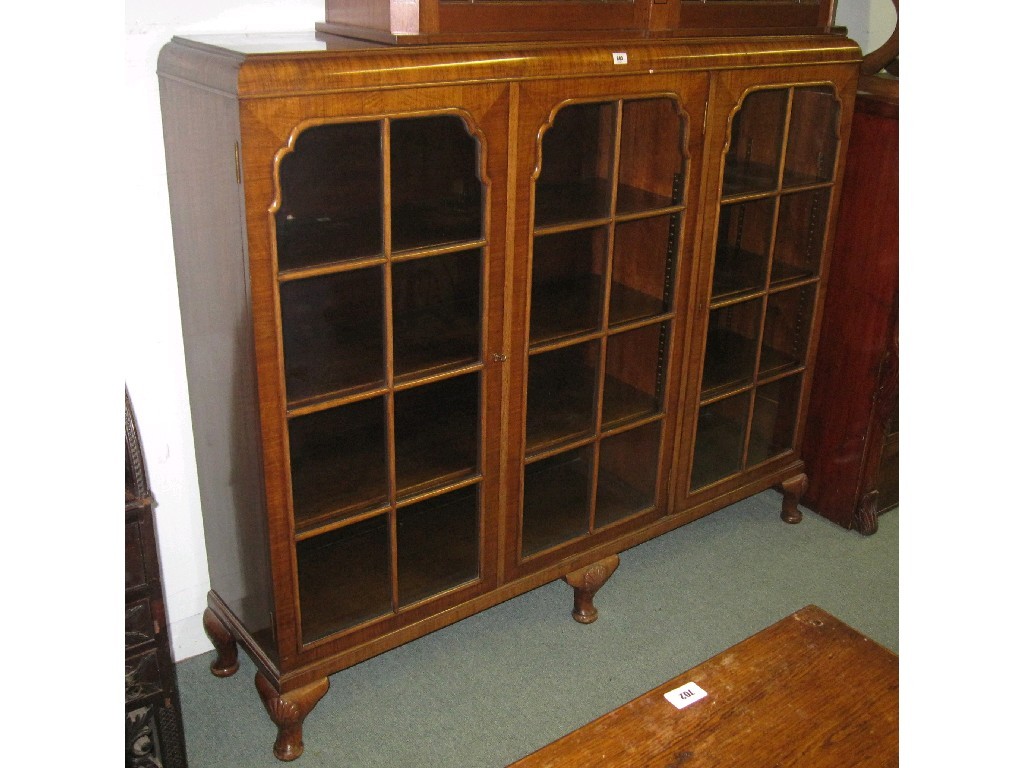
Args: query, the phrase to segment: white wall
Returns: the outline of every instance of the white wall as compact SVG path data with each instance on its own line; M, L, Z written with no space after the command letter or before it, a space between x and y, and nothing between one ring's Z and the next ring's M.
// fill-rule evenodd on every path
M133 209L123 220L133 222L136 236L129 264L129 281L138 292L140 313L123 346L126 381L135 408L153 492L158 504L156 515L169 622L175 658L180 660L211 649L201 624L209 582L184 363L169 214L156 67L159 50L174 34L311 30L325 13L322 0L125 0L125 58L128 107L124 135L134 167L130 178L135 187L126 198Z
M872 52L886 42L895 27L897 16L892 0L838 0L836 11L836 25L847 27L849 37L858 43L865 54Z
M130 257L126 261L129 272L127 281L137 293L139 310L134 326L117 332L130 334L121 343L126 381L135 407L153 489L158 505L156 514L168 613L175 657L180 660L212 649L200 625L209 582L188 401L169 216L156 71L158 51L174 34L310 30L325 14L322 0L125 0L125 56L127 103L122 139L132 164L123 222L132 222ZM889 0L840 0L837 21L850 27L851 36L869 51L887 39L894 20Z

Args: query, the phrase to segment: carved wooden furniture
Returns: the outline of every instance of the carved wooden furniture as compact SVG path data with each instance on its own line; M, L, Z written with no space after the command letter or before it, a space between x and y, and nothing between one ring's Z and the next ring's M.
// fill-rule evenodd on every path
M869 535L877 531L878 515L898 505L898 277L899 273L898 210L898 96L882 78L862 78L857 98L832 262L832 277L824 311L818 368L812 392L805 445L809 484L804 502L807 507L843 526ZM872 87L873 82L882 83L877 94Z
M154 501L149 488L142 448L130 399L126 390L125 401L125 515L126 521L125 640L126 764L127 768L187 768L186 753L175 667L171 653L164 607L164 600L153 515Z
M182 323L212 588L204 624L218 651L213 674L233 674L240 642L257 667L257 687L279 731L274 751L284 761L302 754L302 720L328 689L328 675L557 578L574 587L574 616L583 623L597 617L593 598L625 549L773 485L784 488L784 519L798 521L797 501L806 481L800 446L840 178L860 50L840 36L685 41L387 47L328 38L175 38L162 52L159 66Z
M709 768L724 765L755 768L768 765L806 765L818 768L844 768L848 766L898 766L899 657L814 605L806 607L737 645L515 763L510 768L572 768L583 765L607 765L622 768L671 768L682 765ZM664 695L692 682L708 695L694 694L684 708L677 708Z
M383 42L399 43L452 42L493 40L617 38L684 35L826 33L834 18L835 0L532 0L525 4L520 0L325 0L326 21L316 25L319 31Z

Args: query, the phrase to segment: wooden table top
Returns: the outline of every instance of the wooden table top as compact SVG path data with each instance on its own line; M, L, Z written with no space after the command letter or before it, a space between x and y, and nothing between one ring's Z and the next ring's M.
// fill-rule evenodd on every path
M812 768L898 766L898 656L815 606L807 606L764 630L630 702L513 764L514 768L556 768L574 766L661 768L805 766ZM708 695L677 695L684 708L677 708L663 695L691 682Z

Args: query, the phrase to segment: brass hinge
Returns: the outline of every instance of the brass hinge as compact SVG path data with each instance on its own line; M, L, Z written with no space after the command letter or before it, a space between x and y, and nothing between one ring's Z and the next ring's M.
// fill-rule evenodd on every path
M234 144L234 157L235 165L236 183L240 185L241 181L240 154L240 149L237 140Z
M701 135L705 135L707 123L708 114L709 106L709 100L706 100L705 103L703 117Z

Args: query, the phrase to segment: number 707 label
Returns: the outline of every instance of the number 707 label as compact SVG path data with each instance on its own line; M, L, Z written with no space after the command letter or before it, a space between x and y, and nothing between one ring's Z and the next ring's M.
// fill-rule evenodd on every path
M688 682L682 686L665 693L664 697L678 709L682 709L707 696L707 692L702 689L695 682Z

